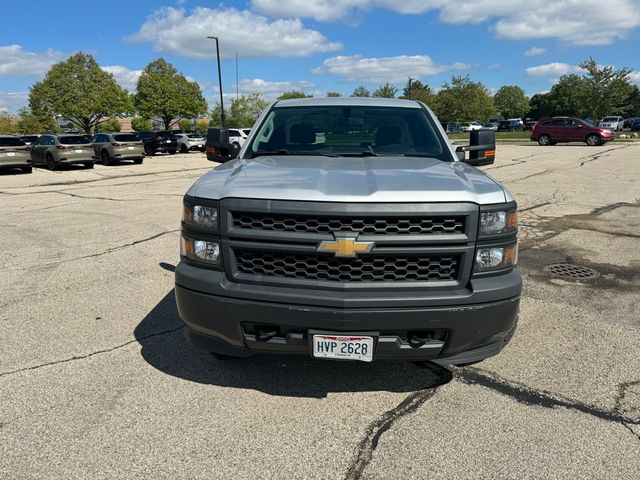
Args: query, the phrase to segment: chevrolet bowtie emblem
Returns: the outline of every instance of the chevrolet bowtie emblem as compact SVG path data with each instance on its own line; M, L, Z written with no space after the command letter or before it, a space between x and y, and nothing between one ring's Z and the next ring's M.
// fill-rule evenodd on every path
M374 242L358 242L355 238L345 237L341 237L334 240L321 242L318 248L318 252L334 253L336 257L355 257L359 253L367 253L371 251L374 246Z

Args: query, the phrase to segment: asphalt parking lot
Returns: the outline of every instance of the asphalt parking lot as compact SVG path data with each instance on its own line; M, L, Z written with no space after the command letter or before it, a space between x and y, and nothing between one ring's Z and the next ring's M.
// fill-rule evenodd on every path
M173 270L178 258L178 234L181 197L190 184L213 165L199 153L148 158L142 165L120 165L50 172L37 168L32 175L0 173L0 479L135 478L422 478L426 479L529 478L640 478L640 142L592 147L581 145L536 146L501 145L495 164L484 169L510 189L521 207L520 268L525 280L518 331L510 345L498 356L472 367L449 370L435 366L387 362L367 364L325 362L302 357L264 356L221 362L187 345L173 299ZM597 278L579 281L552 276L544 267L561 261L597 270Z

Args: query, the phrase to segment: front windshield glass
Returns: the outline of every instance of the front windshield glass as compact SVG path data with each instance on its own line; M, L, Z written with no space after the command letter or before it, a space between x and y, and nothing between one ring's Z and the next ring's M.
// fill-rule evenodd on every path
M431 157L446 161L454 161L450 152L444 145L444 141L437 132L433 122L422 108L363 106L309 106L274 108L261 124L246 153L250 157L270 155L377 156L377 155Z

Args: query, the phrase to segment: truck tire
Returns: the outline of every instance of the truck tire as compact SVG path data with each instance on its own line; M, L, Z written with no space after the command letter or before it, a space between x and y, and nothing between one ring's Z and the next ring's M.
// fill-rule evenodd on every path
M143 163L143 159L142 158L138 158L133 160L134 164L141 164Z

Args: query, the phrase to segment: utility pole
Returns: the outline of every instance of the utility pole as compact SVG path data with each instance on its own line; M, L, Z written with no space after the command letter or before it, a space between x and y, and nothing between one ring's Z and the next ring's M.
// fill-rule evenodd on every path
M216 44L217 63L219 86L220 101L221 111L221 119L222 127L224 128L226 127L225 122L225 116L223 100L223 96L221 74L220 56L219 49L219 44L218 37L212 36L207 36L206 38L215 40Z
M237 51L235 55L236 59L236 98L238 101L239 97L239 85L238 66L238 54Z

